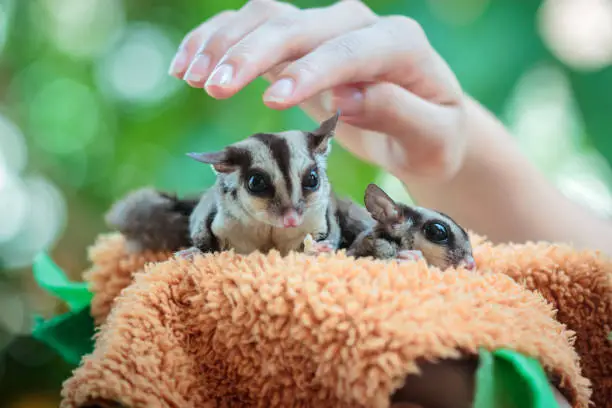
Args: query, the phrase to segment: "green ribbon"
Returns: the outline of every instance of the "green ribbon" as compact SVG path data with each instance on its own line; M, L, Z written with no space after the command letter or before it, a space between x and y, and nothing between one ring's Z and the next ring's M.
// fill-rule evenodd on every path
M479 365L476 375L476 384L474 408L558 408L555 397L544 370L536 359L527 357L514 351L506 349L498 349L491 352L481 348L479 352Z
M90 314L90 305L92 294L85 283L71 282L64 273L50 258L47 254L41 253L35 260L33 266L34 277L41 288L64 301L71 311L47 320L37 316L32 336L53 349L71 364L78 365L83 356L92 352L94 345L93 336L95 332L94 322ZM511 350L501 349L490 351L482 349L479 353L479 365L476 375L476 387L474 408L553 408L558 407L544 371L538 361Z
M47 320L40 316L34 316L35 322L32 332L32 336L60 354L65 361L75 365L79 364L82 356L93 352L95 327L90 312L90 303L93 295L89 290L86 283L78 282L71 282L63 271L52 260L46 253L41 253L34 259L33 270L34 277L40 287L54 296L65 302L69 306L70 311Z

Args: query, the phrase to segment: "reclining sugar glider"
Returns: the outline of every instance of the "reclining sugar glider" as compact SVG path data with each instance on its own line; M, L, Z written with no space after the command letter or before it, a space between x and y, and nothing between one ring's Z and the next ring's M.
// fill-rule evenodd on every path
M326 163L340 112L322 122L316 130L308 132L294 130L276 133L258 133L216 152L190 153L190 157L200 162L211 165L217 176L216 183L198 199L182 199L148 188L137 190L115 204L106 216L106 223L127 237L129 245L136 250L160 250L179 251L178 255L188 257L200 252L211 252L232 249L237 253L246 254L256 251L266 252L274 248L284 255L293 250L303 251L305 236L310 235L325 248L333 250L346 247L364 230L375 224L365 209L348 200L338 198L332 191L326 172Z
M376 223L361 232L347 250L346 254L357 258L364 257L370 257L380 259L416 260L422 258L430 265L437 267L443 270L452 267L462 266L468 269L474 269L475 265L468 233L450 217L442 213L422 207L412 207L393 201L379 186L369 183L364 196L365 207ZM313 254L331 252L330 248L324 244L308 240L306 244L308 252Z
M472 249L468 234L461 226L448 216L440 212L421 207L411 207L394 201L377 184L369 184L365 191L364 200L366 209L376 222L374 226L362 232L347 250L347 255L358 257L371 256L378 259L384 259L395 258L409 260L424 258L428 264L443 269L462 266L468 269L475 269L475 263L472 253Z

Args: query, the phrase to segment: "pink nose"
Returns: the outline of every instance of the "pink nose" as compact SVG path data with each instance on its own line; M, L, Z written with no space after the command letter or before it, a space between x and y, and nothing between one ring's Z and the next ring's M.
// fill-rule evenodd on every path
M473 257L469 257L464 261L464 265L465 269L472 270L473 270L476 268L476 264L474 259Z
M294 210L288 210L283 217L283 226L286 228L293 228L299 226L301 223L301 218L298 213Z

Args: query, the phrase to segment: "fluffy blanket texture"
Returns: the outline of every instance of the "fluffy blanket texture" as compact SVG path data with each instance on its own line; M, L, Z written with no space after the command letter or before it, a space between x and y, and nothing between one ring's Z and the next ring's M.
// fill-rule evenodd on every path
M93 267L85 274L94 294L90 311L100 327L94 352L86 357L64 385L62 407L84 407L95 401L116 402L129 407L275 406L318 407L389 407L389 396L401 386L407 374L419 372L417 361L451 358L478 353L478 349L508 348L536 358L573 407L587 407L590 399L598 407L605 407L612 399L612 345L606 338L612 327L612 262L596 252L578 252L568 247L546 244L495 246L478 237L472 238L478 271L429 269L424 262L401 263L348 258L342 253L318 258L296 253L283 258L276 253L243 256L228 252L198 256L192 261L168 258L168 253L128 253L121 234L102 235L89 252Z

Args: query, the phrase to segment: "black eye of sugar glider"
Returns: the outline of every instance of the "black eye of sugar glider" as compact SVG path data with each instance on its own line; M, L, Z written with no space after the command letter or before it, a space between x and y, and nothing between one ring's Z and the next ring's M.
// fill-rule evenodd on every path
M439 244L443 244L447 242L449 238L449 233L447 228L442 224L438 222L431 222L424 225L423 230L424 235L426 239L434 243Z
M313 168L307 173L303 179L302 184L303 188L306 190L314 191L315 190L319 187L319 176L316 168Z
M260 171L252 171L247 174L247 187L250 192L255 195L269 195L272 190L272 186L268 176L264 173Z

